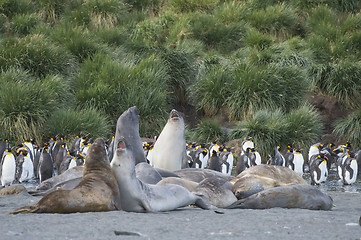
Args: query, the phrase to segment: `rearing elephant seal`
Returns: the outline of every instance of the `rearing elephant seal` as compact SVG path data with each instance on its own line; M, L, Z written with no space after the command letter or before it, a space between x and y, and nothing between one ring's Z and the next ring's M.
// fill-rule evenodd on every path
M121 199L121 205L123 210L131 212L150 212L167 211L193 204L205 209L209 209L210 206L198 196L190 192L185 188L181 186L172 184L158 185L149 185L144 183L137 178L135 172L135 161L131 147L124 138L117 142L116 143L117 149L114 153L113 161L111 162L111 166L118 183Z
M114 142L117 143L122 135L133 148L134 156L137 164L141 162L146 162L142 142L139 133L139 117L137 113L137 107L133 106L128 109L121 114L117 121L115 137L114 138ZM114 143L113 152L116 152L116 147Z
M57 190L45 195L35 206L25 206L10 212L10 214L27 213L63 213L86 212L108 211L120 209L120 197L117 182L111 170L103 139L98 138L89 148L86 158L83 177L78 186L71 190Z
M187 167L188 162L188 158L186 153L185 130L185 126L183 118L179 113L179 112L173 109L170 114L169 118L165 126L159 136L154 145L152 156L152 163L153 167L158 168L166 169L172 171L178 170Z

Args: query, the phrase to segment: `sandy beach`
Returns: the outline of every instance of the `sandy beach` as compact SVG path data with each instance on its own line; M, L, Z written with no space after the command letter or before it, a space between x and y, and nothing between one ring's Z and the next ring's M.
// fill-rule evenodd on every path
M230 210L220 209L221 212L188 207L173 211L161 213L130 213L122 211L63 214L30 214L8 215L10 211L22 206L36 203L42 197L34 197L24 192L16 195L0 196L0 228L2 240L25 239L29 240L42 239L155 239L282 239L361 239L361 228L359 221L361 214L361 193L339 192L325 192L332 197L335 205L331 211L318 211L299 209L285 209L277 208L264 210L234 209Z

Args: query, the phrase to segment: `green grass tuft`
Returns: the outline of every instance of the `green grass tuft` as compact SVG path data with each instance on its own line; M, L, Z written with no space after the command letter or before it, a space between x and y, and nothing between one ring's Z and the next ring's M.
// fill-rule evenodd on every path
M37 137L43 133L42 127L46 120L54 110L63 106L70 100L69 93L69 87L65 81L59 76L49 76L43 79L34 79L31 75L24 71L12 68L7 71L2 73L1 77L0 94L0 127L9 139L21 141L28 137Z
M211 119L202 119L201 121L193 131L194 141L201 143L207 143L214 140L218 139L218 142L224 143L227 139L226 135L222 129L220 124L215 120Z
M336 122L335 127L333 131L333 135L334 134L339 138L340 142L344 142L348 141L352 143L356 149L360 149L361 147L361 109L357 109L356 111L345 117L340 119Z
M53 112L51 116L47 120L45 125L46 127L48 136L54 136L58 134L67 136L67 138L71 138L82 132L85 134L89 134L92 138L101 137L106 138L110 136L110 127L109 122L106 115L99 111L95 109L90 107L91 108L81 108L71 109L65 108L59 109Z
M18 39L16 38L7 38L0 44L3 46L0 50L0 66L3 71L5 71L11 67L21 67L39 77L43 77L49 74L61 74L66 75L73 71L76 65L74 58L64 48L53 43L43 35L27 35L26 37Z
M336 63L332 63L325 65L321 65L313 66L310 72L315 85L320 92L326 94L336 97L339 101L347 106L352 108L356 108L360 106L361 96L361 64L348 61L342 61L337 64Z
M296 146L306 149L316 141L319 140L322 133L322 123L319 115L311 106L304 105L299 108L293 110L286 114L279 109L271 110L273 109L267 109L258 111L251 117L246 120L240 122L236 129L230 133L230 139L236 139L240 138L242 139L247 136L251 136L259 150L260 153L265 160L269 154L273 155L274 148L278 145L285 147L287 144L292 143Z

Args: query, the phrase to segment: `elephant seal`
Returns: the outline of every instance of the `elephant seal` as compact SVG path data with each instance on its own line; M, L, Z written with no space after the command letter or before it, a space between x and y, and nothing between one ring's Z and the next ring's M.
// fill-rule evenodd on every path
M18 184L14 184L12 185L11 185L1 189L0 191L0 195L6 195L19 194L19 193L24 191L27 192L26 188L22 185Z
M188 159L186 151L185 132L185 126L183 118L177 110L173 109L170 113L169 118L165 126L156 141L153 148L152 153L152 163L153 167L166 169L172 171L178 170L184 168L188 167Z
M38 191L45 191L53 188L60 183L73 179L78 178L82 178L84 169L84 166L76 166L76 167L66 170L65 172L61 174L48 179L42 182L41 183L36 189Z
M157 184L158 182L162 180L162 176L159 174L157 170L147 163L145 162L140 162L142 163L138 163L135 167L136 177L144 183L151 184Z
M272 188L262 191L243 199L239 200L235 202L226 208L233 209L233 208L252 209L265 209L278 207L283 208L297 208L315 210L331 210L333 205L333 201L331 197L323 193L319 190L313 186L306 184L295 184L297 185L292 185L276 187Z
M251 195L264 190L275 187L296 184L308 184L305 180L292 170L286 167L279 166L275 165L258 165L249 168L244 171L238 175L232 180L230 181L233 185L233 192L238 199L246 198Z
M223 178L215 176L217 177L213 177L207 178L200 182L192 192L198 195L201 195L205 201L214 206L221 208L225 208L237 201L237 199L232 191L233 186L230 182Z
M123 210L131 212L150 212L167 211L193 204L205 209L209 209L210 207L202 198L191 193L185 188L178 185L171 184L163 185L157 185L145 184L136 177L135 172L135 159L131 147L127 142L125 138L121 138L118 142L114 142L117 149L114 153L113 161L110 163L115 177L117 180L119 188L121 204Z
M199 184L199 183L185 179L177 177L168 177L163 179L157 183L158 185L165 184L174 184L179 185L185 188L189 191L191 192L195 190L195 189Z
M10 212L10 214L27 213L63 213L86 212L108 211L120 209L120 197L117 182L112 172L106 152L104 140L98 137L89 148L86 158L84 172L82 180L77 187L71 190L57 190L45 195L36 205L30 206L25 206Z
M234 177L220 172L209 169L189 168L185 168L187 169L183 169L176 171L173 172L176 174L180 177L186 179L199 183L205 179L208 178L213 177L217 177L222 178L228 181L230 181L235 178Z
M144 155L143 145L139 133L139 117L137 111L137 107L133 106L128 109L121 114L117 121L115 137L114 138L115 143L119 142L121 135L125 138L133 148L134 156L136 160L136 164L142 162L146 162L145 153ZM113 158L115 152L117 148L114 143L113 150Z

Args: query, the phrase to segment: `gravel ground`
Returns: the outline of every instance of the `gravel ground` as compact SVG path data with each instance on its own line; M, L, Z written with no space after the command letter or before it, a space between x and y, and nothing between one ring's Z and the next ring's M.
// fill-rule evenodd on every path
M162 213L130 213L122 211L63 214L30 214L8 215L10 211L22 206L36 203L41 198L31 196L24 192L17 195L0 196L0 227L1 235L0 239L4 240L25 239L29 240L36 239L148 239L189 239L284 239L361 239L361 229L359 222L361 211L361 193L339 192L325 192L332 197L335 205L331 211L318 211L299 209L284 209L278 208L263 210L244 210L238 209L222 210L218 213L212 210L203 210L196 208L188 207L173 211Z

